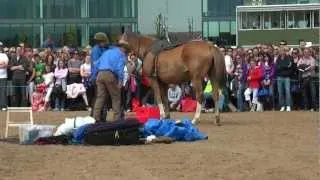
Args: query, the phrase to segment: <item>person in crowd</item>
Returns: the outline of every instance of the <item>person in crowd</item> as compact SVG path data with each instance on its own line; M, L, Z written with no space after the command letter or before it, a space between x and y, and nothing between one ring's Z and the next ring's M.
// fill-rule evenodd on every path
M292 74L293 62L292 58L286 54L290 50L286 47L283 48L281 48L278 58L276 61L276 68L277 86L278 90L279 106L281 107L280 111L291 111L291 99L290 78Z
M237 111L239 112L243 112L244 110L244 90L246 89L247 73L248 70L244 58L243 58L239 55L237 55L236 58L235 73L234 71L235 78L234 85L237 92L236 91L237 97Z
M94 91L93 93L92 86L93 86L92 83L89 78L90 78L91 72L91 60L90 56L86 56L85 59L85 63L80 66L80 74L82 78L82 82L84 85L87 91L88 98L90 102L89 104L91 104L91 102L93 95Z
M6 111L7 109L7 79L8 77L7 70L9 59L7 55L7 54L1 52L0 55L0 110L2 111ZM1 50L2 50L1 46L0 49Z
M44 80L44 83L46 87L46 91L44 101L45 104L44 105L45 110L50 109L50 105L49 107L52 91L53 91L54 83L54 73L52 71L51 66L47 65L45 67L45 72L42 76Z
M204 96L203 107L204 111L207 112L213 112L213 107L212 109L214 102L213 104L212 90L213 92L212 85L211 81L206 78L205 79L205 87L203 95ZM208 102L212 102L211 104Z
M70 54L72 54L72 59L69 60L68 63L69 79L68 84L79 83L81 83L81 78L82 80L80 73L80 68L83 62L80 59L79 52L77 50Z
M45 60L45 64L51 67L51 69L55 69L56 65L55 64L55 58L53 54L50 53L46 55Z
M55 107L54 111L64 111L65 105L65 101L66 95L65 93L67 89L67 85L68 67L67 69L63 61L60 60L58 63L58 67L54 69L56 70L54 72L55 80L55 84L53 88L53 91L55 95Z
M128 81L127 81L125 89L126 93L126 105L127 111L131 111L131 103L133 98L135 98L139 101L141 101L140 92L141 94L141 88L140 90L141 84L142 64L141 60L137 58L137 57L134 53L130 53L128 57L128 62L127 60L126 66L128 74Z
M179 86L174 84L170 84L169 86L168 93L168 98L170 110L175 110L179 111L180 109L180 102L182 95L182 91L180 87Z
M247 81L248 83L248 88L244 91L245 99L249 104L251 108L251 111L260 111L262 110L262 106L258 99L258 91L260 87L260 83L263 76L263 73L260 67L259 65L258 67L256 60L253 58L251 58L250 61L250 68L248 71ZM252 95L252 102L251 99L251 93Z
M301 81L302 87L302 92L304 103L304 108L305 110L309 109L312 111L313 111L317 108L316 99L316 95L315 84L312 80L312 77L315 72L315 59L312 57L311 50L310 48L306 48L304 49L304 53L303 55L298 62L297 65L298 70L301 71L301 77L302 83ZM312 102L311 108L309 108L309 100L308 102L309 97L311 98L311 102Z
M127 59L127 55L129 48L126 42L119 41L119 46L108 50L103 53L99 59L97 64L98 74L96 82L97 88L97 94L95 103L93 111L93 116L96 121L104 121L104 118L101 117L101 111L105 103L106 98L110 95L112 103L112 108L114 112L114 120L118 120L124 117L124 111L121 104L121 89L123 84L124 68Z
M266 98L264 98L263 105L264 107L267 106L270 108L270 106L274 107L274 96L273 98L274 93L273 90L274 86L275 66L273 62L272 57L268 54L264 54L262 62L260 66L262 68L263 74L263 78L261 83L262 87L266 92L267 93L262 95Z
M29 62L22 55L22 48L17 46L16 50L16 54L14 58L13 56L9 62L9 68L12 73L12 84L14 88L14 92L12 105L15 107L26 107L27 105L26 89L27 85L27 81L26 76L29 66Z
M41 60L39 55L38 54L34 54L33 59L34 57L35 67L35 83L36 85L39 84L43 83L44 80L42 76L45 73L46 67L45 63Z

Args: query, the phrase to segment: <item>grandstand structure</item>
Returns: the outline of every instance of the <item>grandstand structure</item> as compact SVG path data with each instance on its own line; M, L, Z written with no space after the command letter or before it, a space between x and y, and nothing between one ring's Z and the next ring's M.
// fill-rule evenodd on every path
M319 23L320 3L313 3L311 4L293 4L271 5L237 6L236 11L237 32L236 37L236 45L241 46L252 46L257 44L266 43L274 44L282 40L287 41L288 45L295 46L299 44L299 40L303 40L315 44L319 44L320 38L319 40L320 34Z

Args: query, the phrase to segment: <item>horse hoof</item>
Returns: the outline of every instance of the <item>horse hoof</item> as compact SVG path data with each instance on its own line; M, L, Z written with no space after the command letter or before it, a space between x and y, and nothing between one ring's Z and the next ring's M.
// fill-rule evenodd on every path
M199 124L199 121L195 119L193 119L192 122L193 125L195 125Z
M220 119L219 117L216 117L216 121L215 122L216 126L221 126Z

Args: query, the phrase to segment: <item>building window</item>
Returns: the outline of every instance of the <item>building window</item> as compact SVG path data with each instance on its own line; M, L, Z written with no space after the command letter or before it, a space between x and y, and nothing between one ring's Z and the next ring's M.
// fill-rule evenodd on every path
M209 24L209 37L218 37L219 35L219 22L217 21L210 21Z
M316 10L318 11L314 11L314 18L313 27L318 27L319 29L320 19L320 12L319 14L320 10Z
M231 21L231 33L232 35L236 35L236 30L237 32L236 27L237 29L236 25L236 21Z
M38 0L1 0L0 11L0 18L3 19L28 19L39 18L40 16L40 1Z
M20 43L23 42L27 44L31 45L34 47L39 47L40 45L40 25L38 24L28 24L26 25L16 24L14 25L0 25L0 38L3 43L7 46L15 46Z
M310 28L311 26L311 12L309 11L292 11L288 12L288 20L287 24L289 29L292 28Z
M130 17L134 17L132 9L133 5L131 4L135 2L132 0L90 0L89 3L89 16L92 18L115 18Z
M241 14L241 29L261 29L261 17L262 17L260 12L244 12L242 13Z
M220 33L223 32L228 32L229 34L230 30L230 21L220 21L219 31Z
M81 17L81 2L78 0L43 0L43 8L44 18L50 19L53 18L74 18Z
M285 28L285 12L280 12L281 11L277 12L265 12L264 15L264 29L276 29Z
M79 24L45 24L44 27L44 35L46 40L47 36L51 36L56 46L60 47L66 45L72 47L77 47L81 45L81 38L82 34L81 34L83 25Z

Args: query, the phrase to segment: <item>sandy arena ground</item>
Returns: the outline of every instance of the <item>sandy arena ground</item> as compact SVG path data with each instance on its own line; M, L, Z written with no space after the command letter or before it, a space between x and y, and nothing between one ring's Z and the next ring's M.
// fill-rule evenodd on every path
M293 112L289 113L273 112L266 112L262 113L222 113L222 127L217 127L211 124L212 114L203 114L203 119L198 128L207 133L210 138L206 141L187 143L181 143L134 146L111 147L57 146L28 146L0 143L0 180L10 179L17 180L36 180L40 179L47 180L58 179L79 180L86 179L91 180L106 179L110 180L115 179L121 180L125 179L136 180L176 180L180 179L201 180L237 179L250 180L320 180L319 149L320 137L317 130L317 126L319 117L317 113L305 112ZM35 114L36 123L45 124L61 124L65 117L72 117L76 115L86 115L88 112L78 112L50 113ZM3 139L5 124L5 113L0 113L0 134ZM175 117L190 116L190 114L176 114Z

